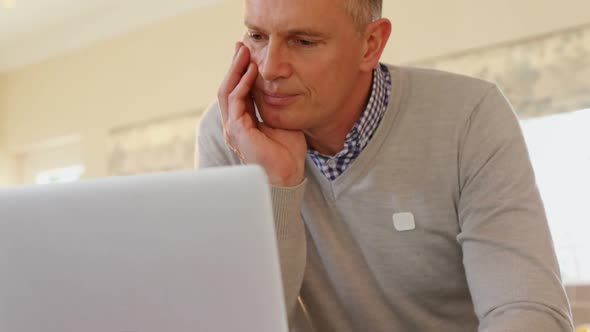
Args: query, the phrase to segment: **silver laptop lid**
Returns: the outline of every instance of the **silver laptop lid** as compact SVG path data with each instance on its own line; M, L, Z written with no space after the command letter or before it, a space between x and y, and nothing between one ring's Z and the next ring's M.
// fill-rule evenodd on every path
M269 190L265 174L260 167L246 166L104 179L70 184L0 189L0 331L21 332L155 332L244 331L268 332L287 331L286 319Z

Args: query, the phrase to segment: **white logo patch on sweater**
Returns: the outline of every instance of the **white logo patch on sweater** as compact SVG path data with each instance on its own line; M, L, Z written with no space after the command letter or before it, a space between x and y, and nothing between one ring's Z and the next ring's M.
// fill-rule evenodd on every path
M397 213L393 214L393 224L395 229L400 232L414 230L416 227L414 216L411 212L406 212L402 213Z

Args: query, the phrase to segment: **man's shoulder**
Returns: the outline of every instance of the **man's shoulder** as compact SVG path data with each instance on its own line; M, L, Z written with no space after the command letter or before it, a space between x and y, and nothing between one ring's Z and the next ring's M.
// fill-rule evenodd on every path
M441 70L437 69L420 67L406 66L400 66L385 64L391 72L397 72L401 75L409 79L419 82L426 81L432 84L445 85L452 84L470 86L474 86L477 88L481 88L485 89L495 85L494 83L478 78L458 73Z
M463 118L468 117L492 91L498 92L498 95L502 95L495 83L460 74L433 69L404 66L395 66L387 65L393 80L393 93L401 94L403 102L403 107L411 109L419 109L421 114L436 113L440 115L442 110L448 117ZM396 79L398 85L396 90Z
M206 123L210 125L215 125L221 127L222 125L222 119L219 105L217 100L213 101L208 105L203 113L202 117L202 122Z
M407 86L415 93L420 94L427 94L435 97L439 94L442 98L451 96L454 98L479 98L487 93L492 89L496 87L496 83L465 75L436 69L407 66L402 66L386 65L393 75L407 82Z
M216 101L211 102L204 112L200 119L199 127L199 131L202 135L213 136L222 136L223 132L223 127L221 114L218 102Z

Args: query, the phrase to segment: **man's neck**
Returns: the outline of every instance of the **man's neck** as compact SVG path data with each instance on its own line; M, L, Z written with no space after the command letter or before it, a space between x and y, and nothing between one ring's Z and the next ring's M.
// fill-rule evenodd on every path
M319 128L314 128L304 131L308 146L313 149L324 155L332 156L343 150L346 137L357 121L362 115L370 97L373 78L373 72L362 73L359 79L359 83L349 99L342 105L340 113L336 114L336 118L327 125Z

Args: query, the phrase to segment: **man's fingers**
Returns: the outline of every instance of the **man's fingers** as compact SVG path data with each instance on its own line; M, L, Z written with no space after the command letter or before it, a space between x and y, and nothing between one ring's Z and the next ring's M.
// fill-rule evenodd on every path
M245 160L239 151L240 147L240 139L236 136L239 136L252 126L256 127L257 120L255 114L254 107L254 103L250 95L250 91L255 81L258 73L256 64L251 63L240 81L236 87L228 97L228 117L224 124L224 131L226 138L226 142L230 147L240 158L243 162Z
M245 45L241 42L236 42L235 47L233 58L234 59L235 59L241 46L243 46Z
M250 56L249 51L247 47L242 45L239 49L233 61L221 87L220 92L225 93L226 96L230 94L234 89L236 85L240 82L241 78L245 73L248 67L250 60Z
M254 114L254 105L250 93L258 75L257 65L250 63L250 53L248 48L241 43L236 43L237 52L234 56L232 64L218 92L218 98L223 120L224 136L226 143L231 150L238 155L241 160L246 160L238 148L239 139L236 136L246 128L250 126L250 120L256 123L256 118ZM249 118L244 118L245 112Z
M226 121L227 117L228 97L232 92L240 81L247 69L250 60L249 49L241 43L236 44L238 49L231 66L218 91L218 99L224 122Z
M256 64L250 63L246 71L246 72L230 94L228 98L228 117L234 119L238 118L246 111L253 109L253 102L250 96L252 88L258 75L258 70Z

